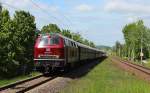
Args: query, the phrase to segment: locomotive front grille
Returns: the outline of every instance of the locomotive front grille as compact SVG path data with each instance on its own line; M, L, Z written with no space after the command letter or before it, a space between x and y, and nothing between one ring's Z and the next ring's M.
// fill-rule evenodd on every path
M60 55L40 55L37 59L33 59L36 61L64 61L64 59L60 59L59 56Z
M59 55L41 55L37 58L44 59L58 59L59 57Z
M59 67L63 66L65 60L64 59L60 59L58 55L44 55L40 56L36 59L33 60L37 62L36 65L37 66L45 66L46 65L55 67Z

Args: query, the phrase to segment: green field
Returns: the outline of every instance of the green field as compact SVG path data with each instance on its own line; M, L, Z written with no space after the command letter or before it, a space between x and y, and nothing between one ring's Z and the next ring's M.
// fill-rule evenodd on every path
M68 85L65 89L60 92L62 93L150 93L150 84L145 81L139 79L130 73L124 71L115 66L115 64L108 59L106 59L101 63L99 64L92 70L87 74L79 79L74 80L69 84Z
M17 81L25 79L30 78L34 76L41 74L37 72L33 72L29 75L26 75L18 76L14 78L8 79L0 79L0 87L1 87L8 84L13 83Z

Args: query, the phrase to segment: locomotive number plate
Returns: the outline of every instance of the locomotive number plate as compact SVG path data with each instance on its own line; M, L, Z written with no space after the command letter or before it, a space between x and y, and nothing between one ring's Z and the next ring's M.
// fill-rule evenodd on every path
M46 48L46 51L49 52L50 50L50 48Z

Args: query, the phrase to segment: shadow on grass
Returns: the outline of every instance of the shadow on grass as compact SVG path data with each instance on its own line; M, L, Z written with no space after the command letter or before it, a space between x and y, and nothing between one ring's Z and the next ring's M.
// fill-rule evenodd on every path
M64 77L73 78L71 79L79 78L84 76L89 72L96 66L101 63L107 58L105 57L101 58L95 60L92 60L88 61L83 64L82 64L78 67L74 67L76 68L72 69L66 73L65 73L60 77Z

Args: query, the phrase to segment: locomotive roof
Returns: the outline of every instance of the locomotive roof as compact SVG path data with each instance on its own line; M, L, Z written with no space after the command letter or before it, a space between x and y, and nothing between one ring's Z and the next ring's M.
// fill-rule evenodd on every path
M105 53L105 52L96 48L93 48L84 44L78 42L74 40L62 35L58 33L48 33L44 34L40 34L41 37L47 35L57 35L63 38L76 43L78 46L86 48L97 51L104 53Z

